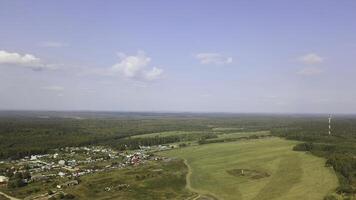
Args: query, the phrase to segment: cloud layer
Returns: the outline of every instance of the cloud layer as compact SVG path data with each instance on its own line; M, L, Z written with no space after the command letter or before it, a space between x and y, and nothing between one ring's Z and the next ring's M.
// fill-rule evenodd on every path
M232 57L227 57L222 55L218 53L200 53L195 55L195 58L199 60L201 64L208 64L221 65L228 64L232 63Z

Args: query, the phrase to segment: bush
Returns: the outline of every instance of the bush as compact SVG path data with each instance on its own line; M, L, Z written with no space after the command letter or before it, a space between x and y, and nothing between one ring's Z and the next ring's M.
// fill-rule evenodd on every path
M183 143L179 144L179 147L186 147L188 145L186 143Z
M344 193L352 193L353 191L352 187L349 185L342 185L337 188L337 193L341 194Z
M311 151L313 148L313 144L311 143L300 143L302 144L298 144L293 147L293 150L296 151Z
M73 199L76 197L72 194L66 194L64 197L64 199Z

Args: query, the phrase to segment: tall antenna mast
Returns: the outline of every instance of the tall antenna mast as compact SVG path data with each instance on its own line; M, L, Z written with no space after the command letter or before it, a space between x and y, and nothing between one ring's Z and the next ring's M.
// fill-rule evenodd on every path
M329 121L329 132L328 132L330 136L331 134L331 123L332 115L330 114L328 119Z

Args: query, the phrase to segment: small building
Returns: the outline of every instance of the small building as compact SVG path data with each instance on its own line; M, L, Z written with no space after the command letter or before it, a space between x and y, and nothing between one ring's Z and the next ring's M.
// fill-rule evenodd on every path
M77 165L77 161L75 160L69 160L68 163L69 166L76 166Z
M60 172L57 174L61 177L64 177L66 174L64 172Z
M131 164L134 165L138 165L140 162L140 156L138 154L134 154L130 159Z
M38 159L37 155L31 155L30 160L33 160L31 161L36 160Z
M0 187L6 187L8 183L9 179L9 178L4 176L0 176Z
M67 163L63 160L59 160L58 163L58 164L63 166L64 165Z

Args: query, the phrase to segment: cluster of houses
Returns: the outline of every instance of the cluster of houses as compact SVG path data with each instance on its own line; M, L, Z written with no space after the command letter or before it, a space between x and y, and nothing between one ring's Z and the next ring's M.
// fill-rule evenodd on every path
M5 174L14 174L7 177L0 173L0 187L8 187L9 179L18 173L27 173L31 175L21 180L25 183L29 184L42 181L49 182L55 181L60 183L56 187L60 192L64 188L71 187L79 184L78 177L88 174L101 172L121 168L125 168L129 166L137 166L149 160L159 160L162 158L151 155L154 152L170 149L171 147L163 145L157 146L141 146L140 149L133 151L118 152L112 149L98 146L86 147L67 147L53 150L54 153L41 155L32 155L19 160L3 161L0 164L5 164L12 167L6 170ZM113 188L107 188L104 190L109 191L115 188L117 190L128 188L129 186L124 184Z
M127 157L124 160L124 164L127 165L132 165L136 166L145 161L145 160L150 156L140 151L136 151L138 152L133 152L135 153L124 155L126 154L122 154L120 155Z

